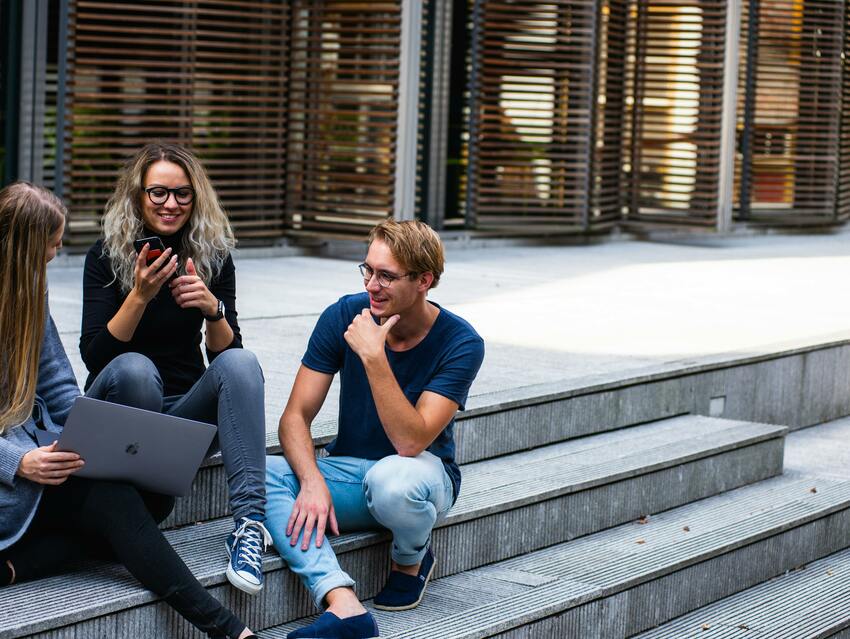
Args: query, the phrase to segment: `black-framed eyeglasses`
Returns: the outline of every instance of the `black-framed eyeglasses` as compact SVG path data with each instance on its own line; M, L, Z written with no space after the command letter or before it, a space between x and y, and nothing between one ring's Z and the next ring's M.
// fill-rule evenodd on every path
M380 288L388 288L397 280L417 274L413 271L403 274L396 274L380 270L376 271L366 263L360 263L358 267L366 285L368 284L375 275Z
M175 201L180 205L185 205L189 204L194 200L195 194L194 190L190 187L169 188L161 186L152 186L144 189L151 202L156 205L161 205L166 203L170 194L174 196Z

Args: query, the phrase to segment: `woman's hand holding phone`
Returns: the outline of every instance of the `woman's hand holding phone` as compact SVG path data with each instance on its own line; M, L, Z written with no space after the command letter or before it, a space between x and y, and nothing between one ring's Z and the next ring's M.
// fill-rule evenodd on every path
M134 291L146 304L158 294L162 286L171 276L175 274L178 266L176 255L172 255L172 248L167 248L155 260L148 264L148 255L150 251L150 244L146 243L137 255L134 273Z

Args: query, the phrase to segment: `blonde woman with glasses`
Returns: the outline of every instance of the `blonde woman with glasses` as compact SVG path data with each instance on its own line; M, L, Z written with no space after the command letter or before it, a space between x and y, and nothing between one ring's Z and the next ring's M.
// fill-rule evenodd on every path
M125 165L105 209L102 238L91 247L85 261L83 311L80 352L89 372L85 387L89 396L218 425L212 453L220 449L227 479L234 530L224 543L228 560L226 575L233 585L253 596L263 587L261 555L270 541L265 525L265 446L264 377L254 354L243 348L236 310L236 278L231 252L235 242L229 221L201 163L191 152L177 145L159 142L145 145ZM201 345L203 339L209 367L205 366Z
M73 560L88 556L116 558L146 587L157 594L195 626L212 637L243 639L254 636L243 623L204 589L169 544L156 524L164 519L172 502L157 495L144 493L125 483L86 479L74 475L85 463L77 454L57 451L55 442L49 446L37 446L36 429L54 432L57 439L73 402L80 392L48 308L46 266L61 245L67 211L61 201L48 190L20 181L0 190L0 284L4 295L0 310L0 403L0 535L0 585L6 586L57 572Z

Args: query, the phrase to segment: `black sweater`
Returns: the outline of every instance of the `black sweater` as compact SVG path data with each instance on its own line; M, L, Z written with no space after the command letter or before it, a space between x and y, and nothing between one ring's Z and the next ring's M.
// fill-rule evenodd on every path
M166 396L185 394L203 374L205 367L200 347L203 319L202 312L196 308L181 309L175 301L167 284L163 285L157 296L149 302L130 342L121 342L108 331L107 324L116 314L126 297L114 279L109 259L102 255L102 239L90 248L86 257L83 280L83 307L80 346L81 355L90 373L84 386L87 390L100 371L115 357L126 352L137 352L145 355L153 361L160 373ZM209 288L213 295L224 302L226 320L233 330L234 338L228 348L241 348L242 344L235 306L235 269L232 258L228 256L220 272L213 280ZM183 264L180 254L181 231L172 236L161 238L166 247L172 247ZM218 353L206 349L208 361L212 361Z

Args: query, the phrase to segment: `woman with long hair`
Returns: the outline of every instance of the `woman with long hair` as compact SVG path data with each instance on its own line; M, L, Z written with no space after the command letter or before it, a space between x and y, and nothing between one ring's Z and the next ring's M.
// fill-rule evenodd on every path
M88 396L206 422L218 426L211 453L220 450L227 478L234 529L225 544L228 560L226 574L233 586L254 595L263 587L261 554L271 540L265 528L265 448L264 379L255 355L243 348L236 310L235 267L230 253L235 242L229 221L200 161L179 145L158 142L145 145L124 165L103 217L103 236L87 253L83 283L84 293L80 353L90 373L85 386ZM209 367L205 367L201 346L202 328Z
M50 446L37 446L36 429L59 434L79 390L48 308L46 266L61 245L67 210L52 192L22 181L0 190L0 283L5 298L0 306L0 512L0 584L7 585L33 579L58 571L71 560L90 555L115 557L146 587L156 593L195 626L212 637L243 639L254 636L245 624L206 591L175 552L156 525L169 513L173 500L143 492L126 483L81 478L74 475L85 463L75 453L57 451L55 440Z

